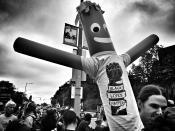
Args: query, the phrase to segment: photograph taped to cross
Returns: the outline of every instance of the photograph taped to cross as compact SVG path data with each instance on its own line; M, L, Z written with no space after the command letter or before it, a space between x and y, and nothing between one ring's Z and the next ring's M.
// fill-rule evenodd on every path
M63 40L63 44L65 44L77 47L77 41L78 31L78 27L65 23L64 33Z

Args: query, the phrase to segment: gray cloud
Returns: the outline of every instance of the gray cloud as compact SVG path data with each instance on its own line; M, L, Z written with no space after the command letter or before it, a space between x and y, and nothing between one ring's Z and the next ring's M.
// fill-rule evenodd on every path
M6 48L0 44L0 75L3 75L7 73L5 73L6 71L6 67L8 60L6 56L7 52L8 52Z
M38 72L44 71L48 73L49 72L54 72L53 67L52 65L51 68L47 70L47 63L45 66L44 64L39 67L38 67L37 63L30 65L30 63L26 64L24 64L25 60L26 62L28 61L26 57L25 56L23 61L23 57L19 54L15 53L15 51L11 50L13 42L11 40L13 36L16 32L23 32L24 34L29 32L30 34L34 33L35 34L40 34L45 35L46 33L48 37L53 35L57 31L54 27L59 19L55 16L56 12L59 11L61 12L62 8L54 8L52 9L53 6L60 6L61 2L56 0L52 0L51 2L47 0L0 0L0 32L1 38L3 37L4 39L0 39L0 75L2 76L6 76L8 75L21 78L25 78L35 76L34 74L41 74ZM32 63L33 58L29 58L31 63ZM16 67L16 70L14 70L14 67Z
M62 44L62 40L64 28L64 22L70 22L70 17L74 23L74 21L71 16L76 15L72 10L76 11L76 1L72 2L68 0L63 1L59 0L0 0L0 80L6 80L14 83L14 84L18 89L23 91L25 86L25 82L31 82L35 83L28 87L28 90L35 94L37 96L51 97L58 88L59 84L63 84L65 81L70 79L71 75L71 70L64 67L35 58L31 57L18 53L13 50L13 43L16 37L24 37L40 43L40 42L49 46L58 47ZM46 43L49 41L50 43Z
M30 11L34 9L38 4L38 2L34 0L0 0L0 9L1 19L0 23L3 24L7 24L12 22L19 18L20 16L25 15Z
M133 11L136 10L134 11L139 11L146 14L150 16L155 16L153 15L157 14L157 11L158 13L160 9L154 1L146 0L142 1L144 2L138 2L138 1L134 3L131 4L130 7Z
M17 28L18 31L32 32L46 34L49 36L52 36L57 31L55 26L61 18L62 17L57 16L58 13L63 14L61 13L64 9L65 10L63 5L62 7L63 2L56 0L49 1L47 0L0 0L0 30L1 28L5 28L8 26L12 26L12 25ZM55 30L51 30L54 26Z
M154 0L145 0L141 1L138 1L130 4L129 7L129 12L130 10L133 14L132 10L133 11L140 14L141 25L147 26L150 27L156 28L159 30L164 31L167 33L172 35L175 34L175 1L173 0L162 0L158 1Z

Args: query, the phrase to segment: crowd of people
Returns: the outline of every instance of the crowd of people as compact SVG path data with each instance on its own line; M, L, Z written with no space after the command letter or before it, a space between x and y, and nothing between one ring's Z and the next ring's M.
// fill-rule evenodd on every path
M16 111L14 112L15 106L16 108L16 103L10 100L5 104L4 111L0 115L0 131L109 131L108 122L105 116L104 110L100 115L95 122L96 124L95 129L89 126L91 122L92 116L89 112L83 115L78 116L73 110L69 109L60 110L60 108L51 107L51 106L43 108L39 107L32 101L28 101ZM141 119L143 123L144 127L143 131L173 131L175 128L175 110L174 101L166 99L162 92L162 87L155 85L151 84L143 87L140 91L137 98L137 103Z
M58 108L50 106L46 106L40 107L42 106L38 106L32 101L27 101L23 103L25 104L15 111L16 105L15 101L10 100L5 104L4 111L0 113L0 131L72 131L76 130L83 131L90 131L93 129L89 127L89 125L91 121L92 115L88 113L83 116L79 117L76 114L72 109L60 108Z

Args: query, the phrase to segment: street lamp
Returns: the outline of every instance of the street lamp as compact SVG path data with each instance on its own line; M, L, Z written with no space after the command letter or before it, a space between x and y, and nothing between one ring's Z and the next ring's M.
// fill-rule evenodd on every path
M30 83L26 82L25 89L25 94L27 90L27 86L28 84L32 84L34 83Z

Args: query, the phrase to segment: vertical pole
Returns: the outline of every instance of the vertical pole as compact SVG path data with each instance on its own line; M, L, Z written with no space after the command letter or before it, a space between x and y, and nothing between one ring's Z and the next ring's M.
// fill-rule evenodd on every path
M25 93L27 96L26 92L27 94L27 88L28 84L32 84L34 83L30 83L26 82L24 94Z
M74 110L78 117L80 114L80 107L81 109L80 104L81 103L80 96L81 82L81 71L79 70L74 71L76 72L76 79L75 84L76 82L75 89L75 93L74 106ZM78 39L79 37L78 42L78 48L77 55L80 55L81 57L82 53L82 26L80 22L79 23L79 35ZM81 3L82 2L84 1L82 0L80 0L80 5Z
M74 106L74 110L78 117L80 114L80 96L81 82L81 71L80 70L76 70L76 79L75 83L76 81L75 89L75 93Z
M25 94L26 94L27 82L25 86L25 92L24 90Z

